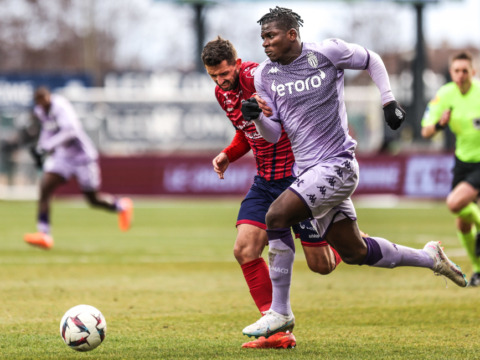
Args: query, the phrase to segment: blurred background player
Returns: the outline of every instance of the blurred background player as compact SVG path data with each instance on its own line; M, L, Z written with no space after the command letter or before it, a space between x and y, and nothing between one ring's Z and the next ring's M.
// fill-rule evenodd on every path
M90 205L119 214L119 226L122 231L127 231L130 227L133 211L132 201L128 198L115 199L112 195L98 193L101 184L100 171L98 163L98 153L91 141L84 131L71 103L65 98L56 94L51 94L47 88L41 87L35 91L34 98L35 105L34 110L35 117L39 120L41 126L37 146L31 150L36 162L37 166L43 169L40 185L40 196L38 204L37 221L37 233L25 234L24 239L29 244L47 249L53 246L53 238L51 234L50 217L50 203L55 190L74 176L82 192Z
M471 54L464 51L453 56L450 62L449 71L452 81L442 86L428 105L422 121L422 136L428 139L448 126L456 136L455 149L455 165L453 171L452 189L446 200L447 208L457 216L456 223L458 237L466 251L472 264L473 274L469 282L469 286L480 286L480 210L477 204L480 188L480 82L474 79L475 71Z
M253 62L242 62L230 41L218 37L204 46L201 57L207 72L216 84L215 96L236 130L232 143L213 159L213 166L220 179L224 179L224 173L230 164L252 150L257 166L257 174L248 193L242 202L237 219L237 236L234 247L234 255L240 265L254 301L262 314L270 308L272 297L272 290L268 267L261 255L267 243L265 216L270 205L294 180L291 169L294 162L291 145L284 131L276 145L265 141L257 131L253 122L244 120L241 111L241 102L251 97L255 92L253 74L258 64ZM337 264L341 261L338 255L325 241L320 239L309 220L292 227L295 233L301 240L309 268L313 271L322 274L327 274L334 270ZM293 334L282 333L262 344L262 347L282 347L295 345Z
M300 40L299 27L304 23L299 15L289 9L277 7L259 19L264 50L268 58L256 68L254 85L260 99L249 99L242 104L242 112L245 120L254 120L257 129L266 140L275 143L279 140L284 129L290 140L298 172L296 181L272 203L266 215L267 231L269 243L269 263L273 291L271 308L255 323L245 328L242 333L251 337L269 336L293 323L295 319L290 305L289 292L295 252L295 247L289 226L314 216L317 232L338 252L345 263L386 268L409 266L428 268L447 277L462 288L468 284L460 268L448 259L438 242L431 241L422 249L415 249L395 244L383 238L362 236L358 228L355 209L350 197L356 189L359 178L358 162L355 157L356 141L348 134L348 123L344 100L344 69L366 70L380 91L386 123L394 130L400 127L405 118L405 113L395 100L391 90L387 71L379 55L359 45L347 43L339 39L329 39L319 43L305 43ZM263 102L261 108L257 101Z

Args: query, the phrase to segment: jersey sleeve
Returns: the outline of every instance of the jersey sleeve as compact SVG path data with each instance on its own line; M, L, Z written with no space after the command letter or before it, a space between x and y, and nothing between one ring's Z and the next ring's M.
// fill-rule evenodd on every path
M251 62L244 62L242 65L242 70L240 76L241 87L247 92L252 94L256 93L256 90L254 80L254 75L256 71L258 64L259 63Z
M225 148L222 152L226 154L229 160L229 162L233 162L237 160L250 151L251 148L249 143L245 136L244 132L241 130L236 130L235 136L232 140L231 144Z
M348 43L340 39L330 39L322 43L322 51L337 68L340 69L367 70L367 71L380 92L382 105L395 100L391 88L388 74L382 59L378 54L359 45L352 43Z
M439 120L443 112L449 108L448 99L446 92L446 86L442 86L438 91L433 99L428 102L426 109L422 118L421 125L423 127L436 124Z
M272 109L273 114L271 117L267 117L262 113L260 113L259 118L254 121L257 129L264 139L272 143L276 143L281 138L282 128L280 120L277 115L277 109L274 103L265 89L262 82L261 70L262 66L255 72L255 86L257 93L262 99L266 101L267 105Z
M351 43L348 43L340 39L332 38L334 39L328 39L321 43L321 51L338 69L343 69L366 70L369 64L370 58L369 52L363 47L359 45Z

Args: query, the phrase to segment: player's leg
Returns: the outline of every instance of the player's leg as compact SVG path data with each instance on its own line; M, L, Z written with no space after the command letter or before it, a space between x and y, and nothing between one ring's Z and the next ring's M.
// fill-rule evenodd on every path
M326 275L331 273L341 261L339 254L331 247L327 243L323 246L307 246L303 245L304 252L307 264L310 270L314 272L318 273L322 275Z
M262 256L263 249L267 243L267 239L265 217L269 207L276 195L272 193L271 183L257 175L249 191L243 200L238 213L236 225L237 227L237 236L234 247L234 255L241 267L243 274L251 295L257 307L262 314L270 308L272 297L272 286L268 267Z
M45 172L41 178L40 187L40 191L37 214L37 233L31 233L25 234L24 239L26 242L32 245L47 249L53 247L53 237L51 236L50 217L50 207L52 196L57 188L66 182L66 180L62 175L52 172Z
M322 217L323 213L328 213L333 207L351 194L354 190L358 181L358 167L354 159L340 158L309 169L298 177L292 185L286 190L272 203L266 216L267 228L267 233L269 241L269 263L273 292L271 308L267 314L255 323L245 328L242 333L251 336L269 336L278 331L284 331L294 325L294 318L290 304L290 287L295 249L290 227L313 217L312 209L318 209L315 215Z
M75 167L75 176L82 192L88 202L91 206L109 211L118 213L119 221L119 226L122 231L126 231L130 228L133 217L133 202L128 198L117 198L109 194L99 192L101 184L100 169L97 162L94 161L87 164L79 165Z
M266 215L268 241L269 247L269 262L270 276L272 283L272 303L270 308L266 314L259 320L255 323L243 329L245 335L258 337L263 336L268 337L278 332L292 330L295 323L295 319L292 312L290 304L290 288L293 264L295 255L295 245L290 226L311 217L309 211L295 193L286 189L271 205Z
M292 226L292 230L294 231L295 237L300 239L304 252L307 264L311 271L324 275L331 273L342 260L334 248L333 248L320 236L312 223L311 218L298 224Z
M457 231L457 235L469 258L472 264L473 274L469 283L470 286L480 286L480 211L476 203L474 203L478 196L478 190L467 182L462 181L454 188L447 198L447 206L451 212L457 216L456 223Z
M471 164L460 162L457 158L454 169L454 176L452 182L452 191L448 196L446 202L447 206L451 212L457 216L456 224L457 226L457 235L461 243L464 247L472 263L474 273L469 284L474 287L480 285L480 275L479 271L480 253L480 210L476 202L479 196L480 184L480 164Z
M259 311L262 313L266 311L270 308L272 296L272 288L268 266L261 255L267 242L267 236L265 230L257 226L243 223L237 226L237 237L234 246L234 255L241 267L245 279L251 295Z
M466 222L459 217L457 217L456 220L457 232L457 236L460 242L466 251L470 261L471 261L473 273L469 281L469 286L480 286L480 257L476 255L476 241L477 233L476 228L471 222Z
M356 221L347 217L339 221L333 223L329 228L326 239L337 250L344 262L348 264L367 265L375 267L390 268L402 266L424 267L431 269L435 272L447 277L458 285L463 287L467 285L465 276L457 265L451 262L440 247L438 242L428 242L423 249L415 249L397 244L395 244L383 238L377 237L368 237L362 238L359 230Z

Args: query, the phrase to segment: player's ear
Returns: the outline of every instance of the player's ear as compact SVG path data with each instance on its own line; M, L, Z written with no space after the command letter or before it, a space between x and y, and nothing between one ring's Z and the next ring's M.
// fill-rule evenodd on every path
M236 61L235 65L238 66L240 66L242 64L242 60L239 58L237 58Z
M293 28L291 29L287 32L287 34L288 38L292 41L295 41L297 39L298 35L297 31Z

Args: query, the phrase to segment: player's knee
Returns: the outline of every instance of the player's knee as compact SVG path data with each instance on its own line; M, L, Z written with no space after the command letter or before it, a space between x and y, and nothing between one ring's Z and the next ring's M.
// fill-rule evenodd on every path
M362 265L364 261L366 254L363 254L359 252L358 253L354 252L348 253L342 253L338 252L343 262L349 265Z
M464 206L463 202L457 197L449 195L446 200L446 204L448 209L453 213L455 214L460 212Z
M272 207L271 206L266 215L266 224L268 229L277 229L289 227L289 225L282 211L279 210Z
M240 265L242 265L249 262L254 260L260 257L260 254L251 247L235 244L233 251L234 256L237 261Z
M331 273L335 268L335 263L325 263L317 264L319 263L311 264L309 263L308 265L310 270L321 275L327 275Z

